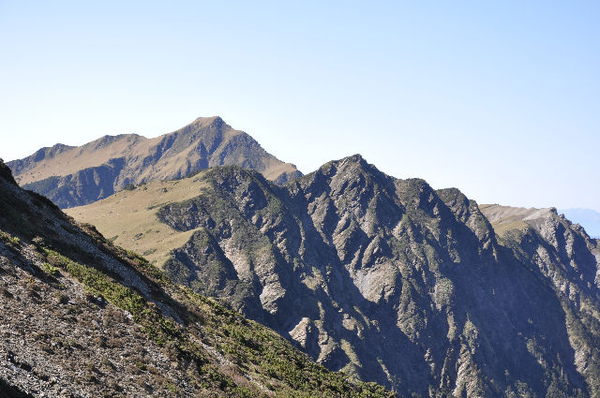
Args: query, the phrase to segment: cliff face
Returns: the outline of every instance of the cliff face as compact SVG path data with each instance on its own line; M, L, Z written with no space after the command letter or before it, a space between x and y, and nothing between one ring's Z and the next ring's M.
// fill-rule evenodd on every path
M126 187L156 180L168 180L182 178L203 169L215 166L232 164L258 171L274 182L281 183L301 175L294 165L283 163L268 153L249 135L228 125L219 117L197 118L193 123L172 133L151 139L135 135L106 136L79 147L74 147L58 144L53 147L41 149L29 157L7 163L20 185L48 197L62 208L66 208L90 203L109 196Z
M498 232L499 242L520 264L542 280L546 286L552 290L564 313L565 327L574 356L574 364L578 372L585 376L592 394L600 394L600 347L598 339L600 335L600 268L600 247L598 239L590 239L585 230L577 224L573 224L562 215L558 215L556 209L531 209L513 208L495 205L487 205L481 207Z
M261 175L234 167L216 168L199 177L208 187L197 197L161 207L157 217L176 231L194 231L185 246L174 250L164 269L177 281L205 294L221 297L248 316L274 328L331 370L342 370L358 378L380 382L396 389L402 395L467 396L593 396L599 394L597 359L599 315L597 242L588 238L584 232L554 214L551 221L525 220L531 228L519 235L508 232L499 236L477 204L455 189L433 190L424 180L400 180L384 175L358 155L325 165L316 172L281 187L268 182Z
M274 332L227 309L217 303L171 283L163 274L137 255L115 247L90 226L76 223L62 212L46 198L18 187L6 166L0 161L0 336L0 397L52 396L56 397L227 396L231 397L280 396L389 397L393 396L375 384L349 383L344 375L332 373L315 364Z

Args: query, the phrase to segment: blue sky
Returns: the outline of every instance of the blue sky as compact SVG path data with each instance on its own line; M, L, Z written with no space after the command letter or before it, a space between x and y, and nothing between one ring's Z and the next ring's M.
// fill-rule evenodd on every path
M220 115L235 128L249 132L269 152L309 173L330 160L358 153L385 172L399 178L418 177L426 179L434 188L457 187L477 202L529 207L588 208L600 211L597 157L600 141L600 1L462 1L444 2L422 1L359 2L347 1L264 2L140 1L57 1L0 0L0 157L9 160L26 156L41 147L59 143L79 145L106 134L136 133L150 137L174 131L200 116Z

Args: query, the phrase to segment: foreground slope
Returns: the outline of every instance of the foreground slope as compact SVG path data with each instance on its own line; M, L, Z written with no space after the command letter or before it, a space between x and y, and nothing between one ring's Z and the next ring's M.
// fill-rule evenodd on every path
M79 396L83 397L120 396L226 396L236 397L275 396L353 396L368 397L390 396L380 386L348 383L343 375L332 373L315 364L272 331L188 290L176 286L140 257L114 247L90 226L76 224L46 198L19 188L5 165L0 162L0 334L0 396Z
M263 173L268 179L281 183L301 175L294 165L282 162L267 152L249 135L228 125L219 117L197 118L193 123L174 132L152 139L133 134L103 137L79 147L74 147L58 144L50 148L41 149L29 157L8 163L18 183L25 188L33 190L46 196L62 208L86 204L107 197L128 186L154 180L169 180L181 178L200 170L215 166L233 164Z
M259 174L234 167L214 168L180 184L186 190L185 200L158 199L144 209L152 214L153 226L146 230L112 231L116 235L126 233L151 242L159 225L167 226L171 234L189 239L182 246L169 248L163 267L171 277L201 293L223 298L245 314L273 328L330 369L342 370L358 379L376 381L396 389L402 395L431 396L598 396L600 389L597 351L599 336L598 255L597 243L565 221L563 227L577 237L578 244L569 250L558 237L548 271L538 264L518 238L498 238L496 232L479 207L456 189L434 190L422 179L398 180L382 173L357 155L324 165L319 170L282 187L270 183ZM101 202L72 212L73 216L114 213L98 225L101 230L126 213L119 213L119 203L136 203L147 191L158 192L158 187L147 185L117 197L103 208ZM530 236L544 246L551 235L537 234ZM177 185L163 186L166 192L178 190Z

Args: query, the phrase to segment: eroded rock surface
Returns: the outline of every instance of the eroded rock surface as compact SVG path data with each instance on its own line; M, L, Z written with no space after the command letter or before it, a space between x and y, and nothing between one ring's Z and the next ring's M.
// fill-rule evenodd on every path
M543 210L507 227L530 225L523 234L498 234L480 207L456 189L433 190L424 180L401 180L386 176L358 155L327 164L315 172L282 187L274 185L256 173L233 167L218 168L208 171L203 178L212 187L196 198L164 206L158 213L160 219L177 230L190 230L201 227L184 247L176 250L165 268L174 279L206 294L220 297L250 317L274 328L331 370L343 370L356 378L384 383L404 395L431 396L546 396L593 396L599 394L596 341L600 336L598 282L598 245L579 228Z

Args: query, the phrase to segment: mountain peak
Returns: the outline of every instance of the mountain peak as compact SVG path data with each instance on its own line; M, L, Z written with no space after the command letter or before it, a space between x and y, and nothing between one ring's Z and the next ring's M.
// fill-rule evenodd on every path
M360 154L358 153L346 157L341 160L344 161L360 163L366 163L366 161L364 157Z
M225 125L227 125L223 119L219 116L213 116L209 117L199 117L194 120L190 125L193 125L199 127L213 126L218 127Z
M331 163L334 163L340 166L354 164L364 166L370 165L362 155L357 153L343 158L341 159L332 161Z
M321 174L329 178L333 178L345 180L355 178L359 175L367 176L381 182L391 178L383 173L373 165L367 162L366 159L359 154L355 154L347 157L329 162L321 167L316 173Z
M337 174L341 170L349 168L359 168L364 169L368 167L374 167L367 162L359 153L336 160L333 160L325 164L319 168L316 172L319 173L319 172L327 175L332 174Z
M15 178L22 186L47 196L64 208L90 203L111 195L129 185L136 185L150 181L179 179L201 170L220 165L235 165L260 172L267 178L280 184L301 175L294 165L283 162L267 152L249 135L228 125L220 116L198 118L189 124L173 132L151 139L136 135L105 136L78 147L57 146L40 150L27 158L7 163L13 171Z

